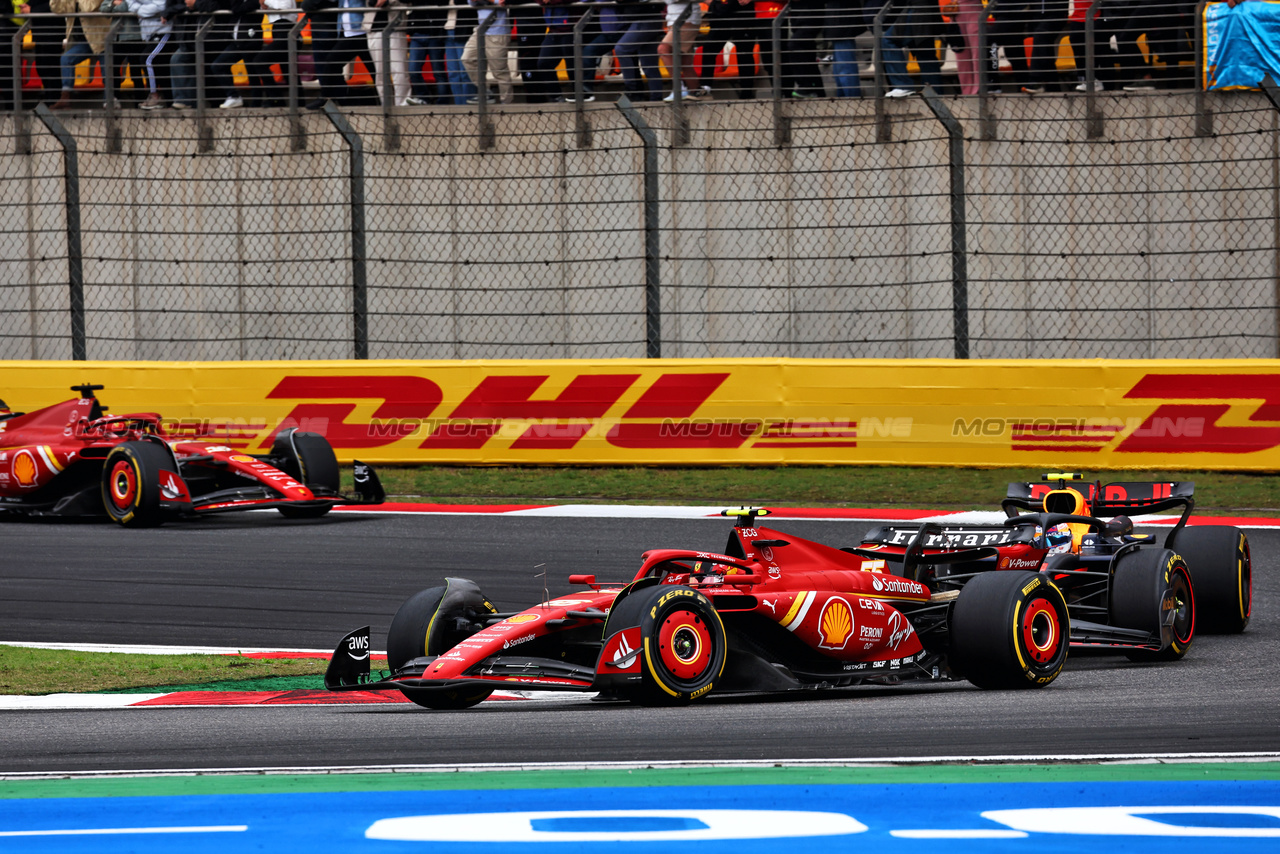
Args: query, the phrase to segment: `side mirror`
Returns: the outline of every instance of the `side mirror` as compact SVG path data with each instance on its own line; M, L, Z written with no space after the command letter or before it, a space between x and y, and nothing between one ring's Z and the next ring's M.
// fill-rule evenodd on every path
M1103 530L1104 535L1113 538L1117 538L1126 535L1131 534L1133 530L1133 522L1127 515L1121 515L1113 518L1105 523Z

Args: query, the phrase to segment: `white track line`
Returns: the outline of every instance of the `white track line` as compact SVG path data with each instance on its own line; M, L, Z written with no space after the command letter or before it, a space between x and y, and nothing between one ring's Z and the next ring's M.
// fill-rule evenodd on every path
M421 764L338 766L256 766L233 768L152 769L141 770L0 772L0 781L50 779L80 779L184 776L402 774L477 772L721 769L725 770L793 768L866 768L946 765L1071 764L1157 765L1162 764L1247 763L1280 761L1280 752L1236 752L1232 753L1127 753L1105 754L971 755L947 755L920 757L742 760L706 761L568 762L558 763L485 763L429 765Z

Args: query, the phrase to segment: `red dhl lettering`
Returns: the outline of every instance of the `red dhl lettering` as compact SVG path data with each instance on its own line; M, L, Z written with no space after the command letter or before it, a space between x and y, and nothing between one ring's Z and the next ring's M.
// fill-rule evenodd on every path
M1280 445L1280 426L1221 426L1217 423L1232 407L1232 403L1162 403L1141 426L1122 441L1116 451L1132 453L1215 453L1238 454L1258 452ZM1280 374L1154 374L1143 377L1124 397L1132 399L1199 400L1229 401L1234 400L1262 401L1247 419L1251 422L1280 422Z

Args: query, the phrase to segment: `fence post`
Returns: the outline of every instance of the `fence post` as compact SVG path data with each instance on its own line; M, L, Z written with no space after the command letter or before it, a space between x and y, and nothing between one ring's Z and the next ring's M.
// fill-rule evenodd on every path
M199 25L195 34L194 43L196 82L197 151L208 152L213 150L213 130L207 119L208 100L207 95L207 79L205 57L205 45L207 34L215 19L212 15L208 15Z
M922 91L923 100L943 126L949 136L949 163L950 183L954 353L956 359L968 359L970 354L968 320L967 281L967 250L964 170L965 166L963 129L929 84Z
M1280 114L1280 88L1268 73L1257 85L1266 96L1278 114ZM1273 191L1273 220L1274 244L1276 253L1280 256L1280 214L1275 213L1280 210L1280 192ZM1277 346L1280 350L1280 273L1278 271L1274 287L1276 311ZM1280 160L1273 156L1272 163L1273 183L1278 173L1278 168ZM1277 135L1273 133L1273 153L1277 147Z
M104 98L106 141L106 153L119 153L122 149L122 136L119 121L119 107L115 82L116 65L114 55L114 46L117 35L126 19L123 14L112 20L106 38L102 61L102 75L104 86Z
M984 13L979 17L978 36L978 98L979 138L983 140L996 140L996 120L992 114L989 93L990 74L988 55L989 49L996 46L990 45L988 37L988 17L995 12L999 4L999 0L989 0ZM990 64L998 67L998 46L995 51L991 51Z
M82 259L81 226L77 148L75 140L56 119L44 102L35 106L35 114L56 138L63 149L66 229L72 359L82 361L86 359L86 339Z
M481 150L493 149L496 139L496 132L494 126L488 117L488 104L489 98L487 76L488 71L487 50L487 33L502 10L496 9L484 21L480 22L475 32L477 40L477 75L479 79L476 83L477 95L479 146ZM504 61L510 61L504 53Z
M31 142L29 120L23 104L22 69L22 45L26 34L31 28L31 22L28 18L15 32L11 40L11 86L15 132L15 153L25 155L31 153Z
M685 112L683 94L681 29L693 11L693 4L689 2L671 27L672 41L672 65L670 71L672 87L671 97L673 124L673 145L687 145L690 140L690 129Z
M323 108L325 114L347 144L350 154L349 180L350 184L351 243L353 298L353 339L354 359L368 359L367 275L363 146L360 137L354 131L344 116L331 101L326 101Z
M300 14L289 31L287 38L288 66L288 107L290 122L290 148L294 152L306 150L306 134L302 124L300 112L300 76L298 60L298 44L301 32L308 22L307 15Z
M573 32L574 80L575 131L579 148L591 147L592 141L591 128L585 117L585 95L583 43L585 29L597 11L596 6L590 6L574 25Z
M1207 67L1206 46L1204 36L1204 25L1205 9L1209 0L1200 0L1196 8L1196 17L1194 21L1196 69L1195 104L1195 132L1198 137L1209 137L1214 135L1214 111L1206 104L1206 91L1207 81L1203 76Z
M877 12L873 21L873 49L876 141L881 143L891 141L892 137L890 120L887 114L885 101L886 85L886 76L883 63L883 52L884 22L896 0L888 0Z
M406 13L403 9L391 11L387 25L381 33L382 53L378 71L382 100L384 131L384 151L399 151L401 136L397 118L394 113L394 82L391 67L391 40L393 36L401 37L397 31L403 21Z
M1094 2L1086 14L1085 26L1086 56L1085 82L1086 92L1086 136L1090 139L1097 139L1104 135L1103 118L1099 109L1096 91L1096 58L1095 41L1096 19L1101 10L1102 4L1100 0Z
M781 33L783 24L790 13L790 3L786 2L771 24L771 35L773 66L771 70L774 128L774 145L779 146L789 144L791 140L791 127L790 118L784 114L782 103L782 40Z
M659 210L658 147L657 136L634 107L625 93L616 101L616 107L641 139L644 150L644 203L646 358L661 358L660 264L659 247Z

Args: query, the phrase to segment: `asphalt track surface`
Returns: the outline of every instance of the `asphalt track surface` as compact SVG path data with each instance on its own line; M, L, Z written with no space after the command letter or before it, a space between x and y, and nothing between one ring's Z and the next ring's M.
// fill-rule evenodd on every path
M555 701L489 702L465 712L433 712L409 705L25 711L0 712L0 772L418 764L729 760L1251 752L1280 750L1280 619L1280 532L1253 529L1254 619L1244 636L1200 636L1187 658L1175 664L1136 664L1111 656L1074 656L1055 685L1040 691L984 692L962 683L874 687L780 698L711 698L687 708L649 709L573 696ZM517 609L542 599L544 582L550 595L569 592L568 573L594 573L604 581L631 577L645 548L664 546L721 550L729 531L726 520L341 515L313 522L291 522L266 514L247 513L134 532L99 523L0 522L0 640L329 648L349 629L370 623L377 648L401 600L449 575L473 578L501 609ZM776 520L774 527L839 546L856 542L869 523Z

